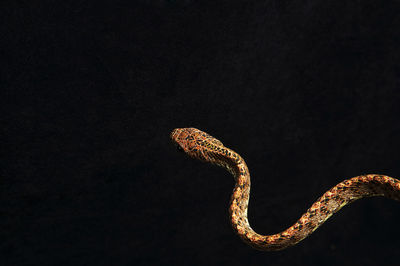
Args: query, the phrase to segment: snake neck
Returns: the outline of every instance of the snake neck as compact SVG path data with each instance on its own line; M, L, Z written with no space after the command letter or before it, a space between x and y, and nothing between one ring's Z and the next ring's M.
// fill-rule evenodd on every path
M261 250L268 250L270 251L283 249L288 246L288 241L282 238L280 234L266 236L256 233L251 227L248 221L248 208L250 193L250 174L247 166L244 160L239 156L240 160L236 161L237 163L232 167L227 167L228 171L232 173L235 178L236 183L232 194L229 211L231 220L231 225L238 236L246 243L254 248Z
M246 236L249 234L256 234L249 224L247 214L248 216L248 207L250 192L250 176L248 168L246 164L243 159L229 170L234 175L236 183L232 194L231 199L229 211L231 219L231 223L233 228L240 237L244 240L250 239L251 238Z

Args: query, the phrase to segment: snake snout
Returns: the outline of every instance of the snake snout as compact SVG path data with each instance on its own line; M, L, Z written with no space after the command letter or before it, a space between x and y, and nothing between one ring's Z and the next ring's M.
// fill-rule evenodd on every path
M171 131L173 132L170 133L170 137L174 145L179 152L184 152L184 148L182 147L180 143L179 138L182 132L182 130L178 128L175 129Z
M180 129L176 128L177 129L173 129L170 134L170 138L174 141L176 141L176 139L179 135L180 131Z

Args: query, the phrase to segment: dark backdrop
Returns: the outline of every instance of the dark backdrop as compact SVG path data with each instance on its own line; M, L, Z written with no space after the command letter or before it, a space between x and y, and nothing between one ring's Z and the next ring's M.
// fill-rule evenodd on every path
M235 235L229 224L228 205L234 179L224 170L192 160L177 152L168 139L172 128L194 126L216 136L246 159L252 174L252 193L249 212L250 224L259 233L276 233L292 224L326 190L344 179L366 173L378 173L400 177L399 157L400 11L400 1L209 1L159 1L117 1L107 4L96 1L12 1L2 4L1 42L2 90L2 130L0 195L0 265L224 265L396 265L400 245L400 203L381 198L363 200L345 208L299 245L284 251L272 253L259 252L248 247Z

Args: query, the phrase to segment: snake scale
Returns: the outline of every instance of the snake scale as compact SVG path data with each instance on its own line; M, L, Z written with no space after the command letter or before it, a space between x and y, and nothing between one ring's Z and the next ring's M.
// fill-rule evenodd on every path
M231 198L230 206L229 210L232 226L234 230L244 242L256 249L266 251L274 251L281 250L294 245L307 237L327 220L331 216L338 211L344 206L360 198L375 196L384 196L396 200L400 200L400 180L388 176L373 174L362 175L348 179L338 184L329 190L318 199L301 217L294 225L279 233L271 235L261 235L257 233L250 227L247 216L250 188L250 176L248 168L245 162L241 156L232 150L224 146L222 142L202 131L195 128L179 128L173 130L170 135L171 138L179 150L183 151L191 157L203 161L218 165L228 170L234 177L236 183Z

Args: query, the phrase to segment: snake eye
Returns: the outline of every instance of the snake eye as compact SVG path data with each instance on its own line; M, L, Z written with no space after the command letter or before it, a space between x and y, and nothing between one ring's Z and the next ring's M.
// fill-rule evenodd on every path
M176 145L177 150L180 152L184 152L183 148L179 145Z

